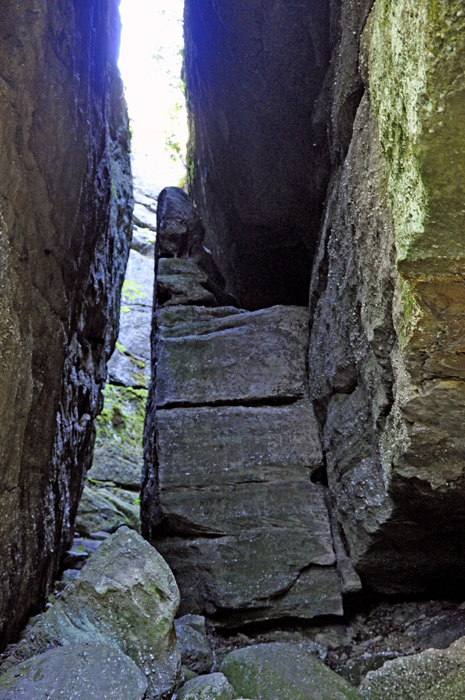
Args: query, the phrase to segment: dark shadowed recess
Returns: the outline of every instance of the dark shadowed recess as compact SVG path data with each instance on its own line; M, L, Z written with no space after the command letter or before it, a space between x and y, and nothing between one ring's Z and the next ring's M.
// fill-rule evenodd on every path
M311 264L316 244L330 167L328 110L320 102L329 91L324 88L330 62L331 51L336 39L331 30L331 14L337 14L337 8L330 8L330 0L278 0L267 2L255 0L186 0L185 13L186 64L185 69L190 115L189 186L207 229L206 245L210 247L227 282L227 289L234 294L245 308L256 309L276 304L307 304Z

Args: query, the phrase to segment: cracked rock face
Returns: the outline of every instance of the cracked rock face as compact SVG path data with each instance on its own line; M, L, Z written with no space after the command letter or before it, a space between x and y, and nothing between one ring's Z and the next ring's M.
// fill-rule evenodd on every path
M333 516L342 526L342 537L365 584L383 593L458 591L465 584L464 525L465 496L463 423L465 419L464 364L465 277L464 192L465 18L460 0L440 4L426 0L361 0L302 4L278 0L267 3L186 0L186 72L191 124L189 152L191 189L206 228L206 242L231 289L245 308L254 309L276 303L307 304L307 276L311 268L309 374L310 397L320 426ZM159 353L174 349L160 382L160 402L170 395L170 411L177 405L169 366L175 367L183 402L195 401L181 390L191 368L189 355L184 376L175 352L183 342L203 358L195 373L204 371L204 331L225 341L228 331L223 325L187 335L187 318L171 338L159 336ZM230 321L236 329L251 320L239 315Z
M464 443L463 330L463 151L464 129L457 111L463 109L465 90L462 67L465 53L462 10L456 2L440 9L432 3L390 2L376 1L360 41L360 70L367 88L354 121L351 142L342 168L330 191L320 246L313 272L311 292L312 328L309 357L310 393L323 426L323 443L328 469L328 480L353 561L366 584L384 593L454 591L463 586L465 575L463 556L465 490L463 474Z
M3 2L0 35L0 400L0 462L2 466L0 542L0 637L2 646L15 636L28 616L42 605L55 579L60 557L70 543L84 473L90 466L94 436L93 420L102 406L101 390L106 374L106 362L112 350L118 325L119 297L129 246L132 203L127 122L122 88L116 65L119 36L119 20L115 2L87 0L81 3L7 2Z
M232 626L246 622L288 617L310 618L326 614L342 614L341 586L324 486L310 482L312 474L323 466L318 426L308 395L306 360L308 341L307 308L278 306L253 312L222 306L197 306L197 295L164 298L159 282L168 268L183 278L201 270L184 254L191 246L184 221L199 220L187 212L177 227L163 202L159 208L159 229L164 237L171 226L170 251L179 256L158 259L157 304L154 315L152 370L155 380L150 387L145 435L145 472L142 491L142 526L144 536L156 546L174 571L181 592L181 613L207 613L220 625ZM159 253L166 253L166 246L159 245ZM210 281L205 272L204 289ZM197 227L192 227L194 242Z

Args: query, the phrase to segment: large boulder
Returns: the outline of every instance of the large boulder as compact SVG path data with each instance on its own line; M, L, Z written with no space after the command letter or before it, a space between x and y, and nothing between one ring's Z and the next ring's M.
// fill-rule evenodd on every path
M146 697L147 681L144 674L129 657L112 647L99 643L84 642L79 644L73 644L50 650L21 663L0 677L0 700L54 700L63 697L67 700L123 700L142 700Z
M258 700L361 700L362 696L346 681L332 671L307 651L295 644L285 643L270 643L252 646L234 651L227 655L221 665L220 670L226 676L233 687L236 697L251 698Z
M73 522L82 488L83 476L90 466L95 432L94 419L102 407L101 391L118 327L119 297L129 248L132 203L128 124L117 62L120 22L114 0L91 0L77 4L71 0L53 4L38 0L2 2L0 36L0 384L0 462L2 466L0 542L0 648L16 636L27 618L43 605L56 577L61 555L68 547L73 535Z
M46 650L49 645L67 645L85 642L101 642L118 649L131 658L147 677L148 685L147 697L154 700L170 697L177 683L180 671L181 661L174 630L174 617L179 604L179 593L172 572L157 551L132 530L122 526L115 534L104 541L75 579L67 587L58 601L46 612L25 637L6 664L7 669L16 663Z

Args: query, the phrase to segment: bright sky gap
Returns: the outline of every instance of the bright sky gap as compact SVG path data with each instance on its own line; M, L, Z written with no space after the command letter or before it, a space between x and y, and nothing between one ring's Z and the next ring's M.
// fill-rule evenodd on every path
M187 120L181 81L183 37L183 0L121 0L120 8L122 24L122 33L119 66L122 74L131 123L133 172L135 189L154 196L165 186L178 185L186 173L183 163L187 138Z

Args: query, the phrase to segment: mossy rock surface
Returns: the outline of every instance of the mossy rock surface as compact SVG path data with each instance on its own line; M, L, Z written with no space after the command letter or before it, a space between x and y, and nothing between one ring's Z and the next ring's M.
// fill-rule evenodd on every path
M234 651L226 656L220 668L233 687L236 697L253 698L257 700L361 700L362 696L346 681L332 671L307 651L294 644L282 643L271 643L253 646Z
M214 673L213 674L203 675L186 682L178 694L178 700L233 700L234 690L223 673Z
M116 488L111 485L100 486L88 481L85 485L81 499L75 524L75 529L80 535L87 536L99 531L113 532L122 525L126 525L140 533L140 499L138 493Z
M85 642L80 644L73 644L50 650L21 663L0 677L0 700L44 700L61 697L71 700L141 700L146 697L147 682L144 674L131 659L120 651L106 644Z
M460 670L449 675L434 687L424 698L424 700L463 700L465 697L465 669L460 669Z
M368 700L418 700L425 697L439 683L465 666L465 638L461 638L447 649L428 649L418 654L388 661L378 670L369 672L363 680L358 689L361 695ZM436 700L441 696L434 696Z

